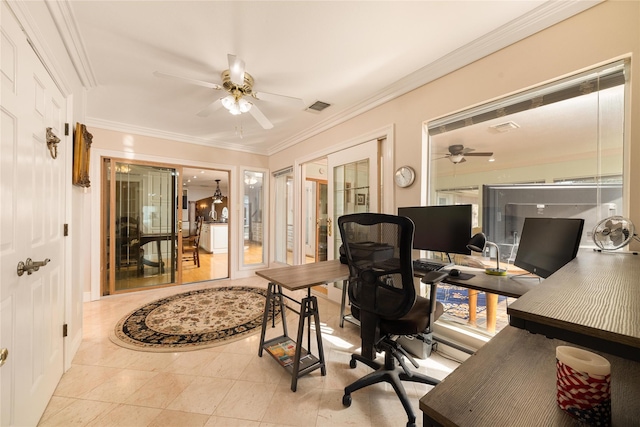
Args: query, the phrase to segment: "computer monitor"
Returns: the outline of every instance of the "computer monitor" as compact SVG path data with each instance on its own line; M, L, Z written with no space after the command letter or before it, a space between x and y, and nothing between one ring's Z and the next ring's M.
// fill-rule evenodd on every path
M472 209L471 204L465 205L424 206L414 207L398 207L398 215L407 217L413 220L415 227L413 245L414 249L452 254L461 254L470 255L471 251L466 247L471 237L472 221Z
M584 219L574 218L559 218L527 217L525 219L518 249L515 260L514 265L541 277L546 278L576 257L584 225Z

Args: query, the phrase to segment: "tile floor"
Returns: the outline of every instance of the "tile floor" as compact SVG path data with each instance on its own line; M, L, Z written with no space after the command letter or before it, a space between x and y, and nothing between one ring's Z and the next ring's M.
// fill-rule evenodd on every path
M267 287L262 278L217 281L114 296L84 304L84 338L70 369L63 376L40 422L40 426L343 426L405 426L407 421L406 415L392 388L384 383L352 393L353 403L348 409L342 405L343 388L371 370L360 363L356 369L350 369L348 364L351 352L358 351L359 343L358 328L346 322L344 328L339 328L339 306L319 297L319 305L328 375L322 377L319 369L299 379L297 393L290 390L291 377L267 353L258 358L259 334L214 348L186 352L164 353L139 352L120 347L110 341L109 332L119 319L143 303L172 294L205 287L226 286L231 284ZM456 363L434 352L428 360L417 360L421 365L420 371L441 379L457 367ZM432 387L408 382L405 388L412 399L418 425L423 425L418 400ZM287 320L290 335L295 334L298 317L288 309ZM267 333L274 336L282 333L277 327Z

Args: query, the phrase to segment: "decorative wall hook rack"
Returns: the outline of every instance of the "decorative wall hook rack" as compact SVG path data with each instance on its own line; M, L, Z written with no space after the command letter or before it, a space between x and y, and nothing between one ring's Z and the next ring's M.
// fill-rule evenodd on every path
M57 145L60 141L60 140L53 132L51 127L47 127L46 130L46 138L47 146L53 159L57 159Z

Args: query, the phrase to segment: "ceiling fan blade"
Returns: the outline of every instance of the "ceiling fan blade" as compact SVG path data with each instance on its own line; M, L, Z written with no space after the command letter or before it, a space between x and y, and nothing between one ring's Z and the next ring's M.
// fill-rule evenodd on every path
M255 98L259 100L278 102L289 104L293 106L298 107L304 108L306 105L303 99L295 97L284 95L276 94L265 92L255 92L251 95Z
M222 104L221 99L217 99L217 100L213 102L206 107L204 109L197 113L198 116L203 117L208 117L208 116L222 107Z
M255 104L253 104L251 110L250 108L249 112L260 125L265 129L272 129L273 125L267 118L258 108Z
M213 89L219 90L223 87L217 84L199 80L178 76L157 71L152 74L157 77L184 81L193 84Z
M465 153L464 156L493 156L493 152L472 152L470 153Z
M242 60L231 54L228 54L228 59L230 75L230 78L232 82L238 85L244 85L245 64Z

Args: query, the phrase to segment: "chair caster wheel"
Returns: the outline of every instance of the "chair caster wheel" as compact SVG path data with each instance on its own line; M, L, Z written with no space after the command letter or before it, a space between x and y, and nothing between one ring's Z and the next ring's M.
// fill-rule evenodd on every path
M406 425L406 427L416 427L416 423L414 422L408 422Z
M349 407L350 406L352 402L352 398L351 398L350 394L345 394L343 397L342 402L345 407Z
M351 359L349 363L350 368L354 369L355 367L356 369L356 364L357 364L356 360L352 359Z

